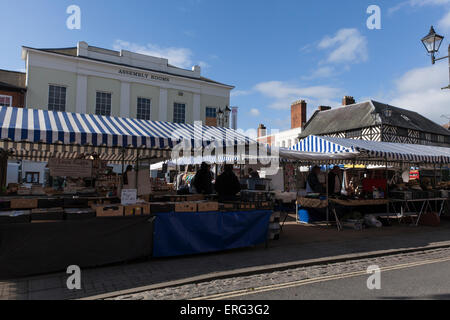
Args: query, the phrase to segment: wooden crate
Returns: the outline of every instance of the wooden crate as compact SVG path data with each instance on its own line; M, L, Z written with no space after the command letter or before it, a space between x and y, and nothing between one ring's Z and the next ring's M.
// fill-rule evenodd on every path
M97 205L93 208L95 208L97 217L115 217L124 216L124 207L121 205Z
M219 203L217 202L198 202L197 204L197 208L198 212L207 212L218 211L219 209Z
M11 199L11 209L33 209L38 208L38 199Z
M195 202L179 202L175 203L175 212L197 212L197 203Z
M125 216L144 215L149 215L150 213L150 204L148 203L141 203L143 204L129 205L125 206L124 208L124 212Z

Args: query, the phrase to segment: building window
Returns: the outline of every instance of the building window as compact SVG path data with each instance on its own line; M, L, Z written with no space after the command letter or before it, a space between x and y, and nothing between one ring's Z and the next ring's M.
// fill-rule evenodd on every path
M150 120L151 116L151 100L146 98L140 98L140 96L137 100L137 118L139 119L146 120Z
M95 113L98 115L109 116L111 115L111 97L112 97L111 93L101 92L97 92L96 95L96 109Z
M25 175L25 183L30 183L37 184L39 183L40 173L38 172L26 172Z
M185 123L185 104L175 103L174 103L173 122L176 123Z
M12 96L0 95L0 106L5 107L11 107L12 105Z
M352 139L357 139L361 138L362 134L362 130L360 128L359 130L355 130L346 132L345 134L345 138Z
M206 107L206 118L216 118L217 116L216 108L212 107Z
M62 86L50 85L49 86L48 106L48 110L55 111L65 111L66 107L66 94L67 88Z

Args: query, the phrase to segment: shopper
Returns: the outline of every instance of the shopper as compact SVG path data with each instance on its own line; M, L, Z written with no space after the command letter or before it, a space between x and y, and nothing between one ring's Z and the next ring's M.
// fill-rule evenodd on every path
M203 162L199 171L195 175L193 183L197 193L200 194L212 194L212 183L213 177L209 167L209 165L204 162Z
M225 165L223 173L217 177L215 187L217 193L218 193L220 201L231 201L236 200L236 195L240 192L241 188L240 183L233 171L233 165Z

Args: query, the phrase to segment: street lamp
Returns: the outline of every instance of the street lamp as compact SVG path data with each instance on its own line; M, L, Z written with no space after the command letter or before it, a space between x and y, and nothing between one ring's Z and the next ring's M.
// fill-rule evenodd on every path
M229 126L228 125L230 117L231 109L227 106L226 105L225 112L225 125Z
M449 55L445 57L437 58L436 59L435 55L439 50L441 45L444 38L444 37L436 33L433 26L432 25L429 34L423 38L421 40L426 49L429 54L431 54L432 64L434 65L436 61L447 59L449 59L449 78L450 76L450 44L448 49ZM441 89L450 89L450 83L449 86Z
M219 108L219 110L217 114L218 120L218 127L223 127L224 113L222 110L222 109Z

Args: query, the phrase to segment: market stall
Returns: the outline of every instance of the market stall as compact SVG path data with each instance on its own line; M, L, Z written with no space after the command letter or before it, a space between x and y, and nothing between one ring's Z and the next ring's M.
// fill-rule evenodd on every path
M340 230L341 222L336 213L336 208L343 208L347 212L356 207L371 208L378 208L379 212L370 211L371 218L381 217L400 218L407 216L414 216L418 218L414 222L417 226L425 213L433 212L439 216L448 210L448 184L439 185L437 179L427 186L418 186L418 181L403 181L402 176L409 175L410 168L424 167L435 170L450 163L450 149L440 147L391 143L358 140L311 136L300 142L289 151L281 150L280 155L289 161L296 162L301 166L324 165L326 170L323 174L325 189L321 194L308 194L304 191L299 190L298 206L305 208L317 208L317 204L308 199L322 197L321 201L327 201L327 209L331 209L335 217L336 223ZM328 165L341 165L345 175L339 179L343 182L342 188L338 195L327 197L331 193L328 189ZM408 198L414 199L419 204L419 209L410 210L411 202ZM309 159L304 157L305 152L312 153L315 158ZM382 175L374 175L375 170L383 171ZM359 223L364 222L363 218L359 219ZM314 156L317 152L321 156Z
M174 191L159 185L159 192L153 192L150 177L150 164L172 158L174 150L177 156L182 157L209 154L216 158L223 154L240 155L248 153L255 142L231 129L200 126L41 110L0 107L0 146L8 155L10 159L27 159L47 162L49 174L65 181L58 189L36 184L28 185L21 183L11 186L7 195L0 196L0 264L10 266L0 269L0 277L20 276L62 270L68 263L86 267L119 262L150 255L153 248L159 249L165 238L179 239L186 227L173 229L173 225L185 225L187 216L196 216L204 231L191 239L208 243L217 228L217 223L221 221L222 243L211 244L210 250L219 250L257 244L267 240L271 207L270 201L237 201L229 203L219 203L216 197L199 195L177 196ZM74 245L78 241L92 244L93 252L104 252L104 254L90 254L88 245ZM60 247L66 244L72 247L67 251L72 260L61 252ZM119 175L107 166L112 163L121 166ZM197 253L204 252L205 246L195 245ZM108 234L112 237L109 241L100 240ZM29 268L14 266L26 262ZM175 251L184 255L190 252ZM80 184L90 182L90 186Z

